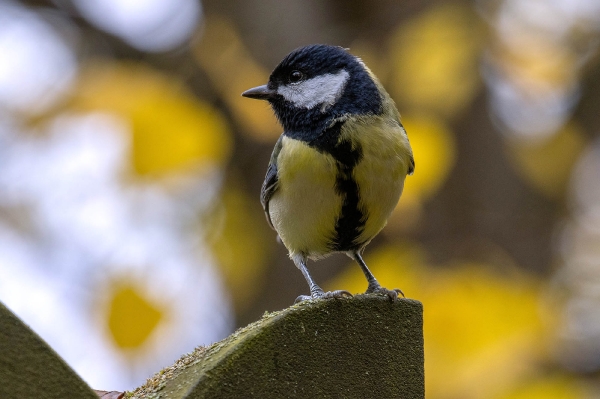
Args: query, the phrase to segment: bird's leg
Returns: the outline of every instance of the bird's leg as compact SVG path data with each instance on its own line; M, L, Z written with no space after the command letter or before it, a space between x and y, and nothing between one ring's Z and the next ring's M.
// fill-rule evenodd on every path
M404 297L403 292L399 289L390 290L381 286L372 273L368 268L361 255L358 251L350 252L350 257L354 259L359 265L368 281L368 287L365 293L379 293L388 296L393 302L397 297L399 293Z
M300 295L295 301L295 303L310 299L316 299L320 298L324 299L335 298L342 298L348 296L353 296L350 292L344 290L340 290L324 292L315 282L311 276L306 265L306 257L299 255L297 255L292 258L295 264L300 270L304 276L310 288L310 296L306 295Z

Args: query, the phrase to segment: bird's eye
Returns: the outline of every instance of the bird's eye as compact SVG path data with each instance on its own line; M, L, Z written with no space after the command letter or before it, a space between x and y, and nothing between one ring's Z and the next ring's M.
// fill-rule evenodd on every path
M304 78L304 74L301 72L297 70L295 70L291 72L289 76L289 81L292 83L296 83L300 81Z

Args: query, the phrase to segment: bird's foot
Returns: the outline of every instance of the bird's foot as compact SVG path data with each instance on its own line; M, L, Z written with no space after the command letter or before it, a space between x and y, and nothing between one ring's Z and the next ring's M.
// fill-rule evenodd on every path
M325 292L319 289L312 292L310 296L308 295L300 295L295 301L295 304L306 300L315 299L324 299L339 298L352 297L353 295L349 292L345 290L338 290Z
M393 302L398 298L398 294L402 295L402 297L406 297L405 296L401 289L396 288L392 290L385 288L378 284L377 285L369 286L366 292L368 294L374 293L375 294L386 296Z

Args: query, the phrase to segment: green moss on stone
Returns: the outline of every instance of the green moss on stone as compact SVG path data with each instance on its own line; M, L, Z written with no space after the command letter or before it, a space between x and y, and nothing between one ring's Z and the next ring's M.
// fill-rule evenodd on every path
M352 397L361 398L424 398L424 376L422 322L422 306L417 300L401 299L392 303L382 296L360 295L353 298L302 302L282 311L267 314L260 320L236 332L224 340L186 355L173 365L154 376L143 386L128 394L128 398L144 399L157 398L297 398L317 397L322 398Z
M99 398L74 371L36 334L0 302L0 398L38 399L51 398Z

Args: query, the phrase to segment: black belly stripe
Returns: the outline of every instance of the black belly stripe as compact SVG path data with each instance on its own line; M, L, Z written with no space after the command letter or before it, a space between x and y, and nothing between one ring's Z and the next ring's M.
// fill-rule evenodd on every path
M326 152L332 155L337 162L337 172L335 189L337 194L343 198L341 213L336 222L335 233L331 240L330 247L332 251L345 251L357 249L361 245L355 241L364 229L366 217L359 208L360 195L359 187L353 176L353 170L362 158L362 148L355 143L354 148L349 140L340 140L341 128L344 122L338 122L328 129L316 139L308 144L320 151Z
M355 241L363 231L365 223L363 212L359 208L359 188L357 183L352 176L353 167L349 167L338 162L338 174L336 180L336 190L338 194L344 198L342 205L341 214L336 222L336 236L332 244L332 249L338 251L354 250L356 246Z

